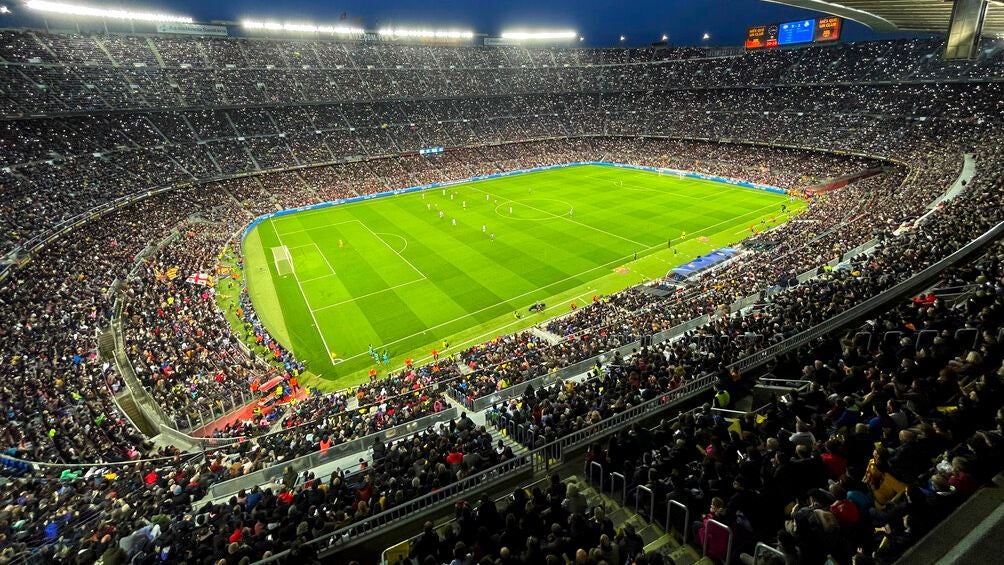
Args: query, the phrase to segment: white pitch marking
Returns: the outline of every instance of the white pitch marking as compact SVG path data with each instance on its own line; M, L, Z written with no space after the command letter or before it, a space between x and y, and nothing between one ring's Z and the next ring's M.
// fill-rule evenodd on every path
M316 318L305 293L294 269L292 273L299 289L302 297L314 322L314 326L325 347L326 356L331 363L331 351L321 330L321 327ZM285 245L274 224L270 218L269 223L271 225L280 245Z

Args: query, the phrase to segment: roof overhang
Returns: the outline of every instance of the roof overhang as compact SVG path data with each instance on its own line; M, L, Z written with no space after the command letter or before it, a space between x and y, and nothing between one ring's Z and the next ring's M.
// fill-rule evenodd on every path
M765 0L765 1L813 10L839 16L862 24L877 32L917 31L922 32L947 32L954 4L952 0ZM989 6L984 24L984 33L1004 33L1004 0L988 0Z

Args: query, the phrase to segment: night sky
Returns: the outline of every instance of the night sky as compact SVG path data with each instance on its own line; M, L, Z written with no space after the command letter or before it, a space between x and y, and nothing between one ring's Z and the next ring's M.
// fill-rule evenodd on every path
M712 45L741 45L744 39L746 27L753 24L779 22L814 17L817 13L758 0L378 0L244 0L222 1L192 0L121 0L117 2L98 0L63 0L69 3L81 3L138 9L142 8L190 16L200 21L217 20L237 20L248 18L308 22L319 24L337 23L344 11L352 24L358 16L365 29L375 29L387 25L436 28L453 26L492 35L514 27L575 29L586 38L584 44L591 46L614 46L622 34L626 36L626 45L641 46L659 40L662 34L668 34L671 44L700 45L702 33L709 32ZM850 41L880 37L859 24L847 22L844 37Z

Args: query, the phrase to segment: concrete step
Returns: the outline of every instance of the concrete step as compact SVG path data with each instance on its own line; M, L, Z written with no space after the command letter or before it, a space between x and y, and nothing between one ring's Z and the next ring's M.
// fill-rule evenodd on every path
M690 546L685 544L671 551L668 556L672 559L675 565L692 565L703 560L700 554L697 550Z
M668 550L676 549L678 546L670 534L664 534L652 542L645 545L644 550L646 554L658 552L664 552Z
M619 528L624 525L633 514L624 509L620 507L616 507L616 509L609 513L608 512L608 516L614 524L615 528Z
M662 529L652 524L648 524L638 530L638 533L641 537L646 545L655 541L664 535Z
M145 418L141 411L135 403L131 395L127 393L123 393L116 396L115 400L117 404L139 430L141 432L148 437L152 437L159 434L159 430Z

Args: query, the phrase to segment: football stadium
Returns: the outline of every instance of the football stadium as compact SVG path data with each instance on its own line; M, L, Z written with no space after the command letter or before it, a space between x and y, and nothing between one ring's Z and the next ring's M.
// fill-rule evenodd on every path
M672 565L933 564L994 562L1004 532L1004 3L994 0L714 0L619 3L561 0L537 7L510 2L424 4L405 0L365 3L231 3L14 0L0 4L0 488L0 564Z

